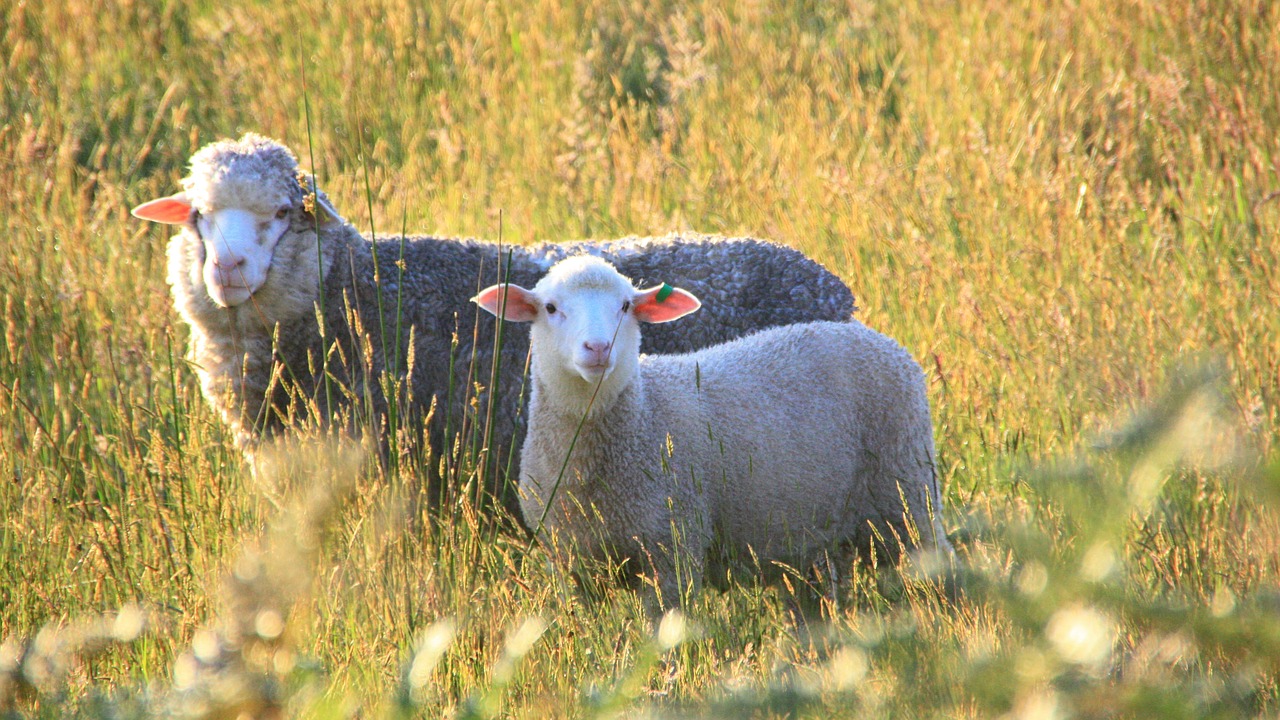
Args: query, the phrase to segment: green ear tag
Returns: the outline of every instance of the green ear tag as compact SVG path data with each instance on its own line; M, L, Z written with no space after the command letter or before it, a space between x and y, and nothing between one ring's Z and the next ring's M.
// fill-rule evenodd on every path
M656 300L659 304L663 302L674 292L674 288L668 284L664 282L662 286L656 295Z

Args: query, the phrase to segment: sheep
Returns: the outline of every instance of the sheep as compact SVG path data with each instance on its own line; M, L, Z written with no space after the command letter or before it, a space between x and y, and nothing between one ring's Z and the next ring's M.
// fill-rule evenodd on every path
M207 401L217 410L250 460L257 444L305 421L333 428L357 412L366 413L385 444L392 430L418 431L435 408L427 433L431 450L440 458L463 422L482 428L490 418L491 467L511 470L487 473L488 491L514 513L519 511L506 477L517 478L516 452L524 432L522 393L528 341L508 335L495 354L496 324L464 300L479 288L502 279L531 284L559 258L585 252L598 254L637 277L663 277L684 282L717 304L701 321L646 338L646 352L679 352L730 339L767 326L815 319L848 320L855 310L851 292L835 275L794 249L759 240L684 236L512 247L481 241L431 237L372 239L362 236L299 169L295 155L280 142L250 132L238 140L216 141L195 153L181 192L136 206L134 216L180 228L168 244L168 280L177 312L190 328L189 357Z
M803 323L775 328L684 355L641 355L640 323L663 324L694 312L702 305L694 294L666 283L640 290L605 260L579 256L557 264L532 290L509 283L493 285L472 298L480 307L511 322L531 322L531 395L528 432L521 450L520 501L524 519L550 551L555 564L571 571L601 561L635 583L645 577L658 594L646 600L646 608L677 605L705 579L721 586L743 562L755 558L767 579L782 567L811 568L818 562L875 550L895 559L903 549L933 549L948 557L952 551L940 521L941 499L934 466L934 443L923 372L900 344L856 321Z

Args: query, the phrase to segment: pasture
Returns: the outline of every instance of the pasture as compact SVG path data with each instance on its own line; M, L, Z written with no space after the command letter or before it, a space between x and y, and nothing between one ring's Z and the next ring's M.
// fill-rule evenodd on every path
M1245 717L1280 713L1280 9L1266 2L1185 0L740 2L320 2L0 1L0 717L652 717L659 718L1010 717ZM289 144L346 217L367 234L425 233L522 243L694 231L777 240L820 260L853 288L862 321L900 341L927 371L947 527L960 555L962 594L946 601L914 569L860 568L823 616L800 628L787 614L788 584L708 592L654 630L627 592L590 606L563 592L542 550L479 519L465 497L432 514L420 500L424 456L390 470L350 445L298 444L255 477L199 391L164 277L168 229L129 217L131 206L175 191L193 150L251 130ZM448 460L451 481L464 488L484 470L460 456Z

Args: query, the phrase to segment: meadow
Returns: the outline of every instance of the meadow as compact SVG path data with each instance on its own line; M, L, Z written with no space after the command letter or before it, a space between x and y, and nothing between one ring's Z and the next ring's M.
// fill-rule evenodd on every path
M656 717L660 718L1011 717L1254 717L1280 714L1280 8L1247 0L715 2L652 0L502 3L357 0L341 3L0 0L0 717ZM344 214L366 233L392 237L407 231L520 243L692 231L768 238L804 250L852 287L864 322L900 340L927 373L948 528L959 550L961 594L943 598L909 569L860 568L821 620L801 628L787 615L786 588L750 584L705 594L654 630L625 592L592 606L565 595L540 550L481 521L464 501L430 514L413 497L422 466L390 473L349 445L301 446L256 478L200 394L164 279L166 229L130 218L133 205L175 191L192 151L251 130L292 146Z

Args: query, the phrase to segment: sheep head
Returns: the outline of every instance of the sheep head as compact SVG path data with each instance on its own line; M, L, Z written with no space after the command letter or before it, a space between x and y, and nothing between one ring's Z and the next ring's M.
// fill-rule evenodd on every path
M288 148L272 140L250 133L238 141L224 140L206 146L191 158L191 174L182 181L183 192L138 205L132 212L136 217L161 223L180 225L201 244L199 276L210 299L221 308L233 307L244 303L266 283L277 245L285 232L341 219L325 197L301 176L296 159Z
M492 285L472 299L482 308L508 321L533 322L531 340L535 375L582 390L604 383L621 386L628 382L638 362L640 343L639 323L669 322L697 310L701 303L690 292L664 284L639 291L609 263L591 256L577 256L558 262L531 291L513 284Z

